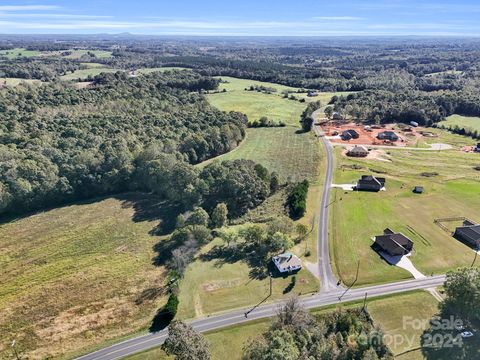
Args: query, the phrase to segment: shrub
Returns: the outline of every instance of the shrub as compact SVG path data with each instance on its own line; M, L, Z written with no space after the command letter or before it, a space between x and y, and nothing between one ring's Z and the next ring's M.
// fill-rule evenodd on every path
M292 187L288 199L288 205L291 218L299 218L303 216L306 210L306 201L308 193L309 185L308 179L297 184Z

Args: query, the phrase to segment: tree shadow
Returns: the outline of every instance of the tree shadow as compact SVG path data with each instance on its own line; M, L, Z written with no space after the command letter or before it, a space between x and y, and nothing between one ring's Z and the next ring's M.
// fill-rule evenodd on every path
M463 360L480 359L480 336L474 329L473 332L473 336L469 338L461 338L460 333L466 329L459 330L451 329L446 330L442 329L432 329L432 327L423 332L420 339L422 355L428 360ZM472 329L469 325L466 330Z
M202 261L206 262L215 261L214 267L219 268L226 264L232 264L237 262L243 260L243 256L242 251L240 247L234 247L223 245L216 245L206 253L200 255L199 258Z
M183 209L181 205L167 201L153 194L139 193L127 193L117 195L114 197L122 202L122 207L127 208L131 208L134 210L133 221L137 222L148 221L159 221L159 224L155 228L150 231L150 235L165 235L172 232L175 228L176 219Z
M170 260L172 256L172 251L182 245L182 242L179 240L175 240L170 238L168 239L162 240L157 243L153 246L153 249L156 254L152 261L153 265L158 266L162 266L166 264L168 260Z
M174 317L170 312L166 311L162 308L157 311L157 312L152 320L152 322L149 328L150 333L151 332L157 332L162 330L166 328L172 321Z

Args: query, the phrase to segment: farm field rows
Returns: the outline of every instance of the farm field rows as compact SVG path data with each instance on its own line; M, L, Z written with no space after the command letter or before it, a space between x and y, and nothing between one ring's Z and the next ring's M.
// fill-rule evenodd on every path
M330 224L330 250L334 265L334 269L345 284L351 284L355 277L356 265L360 261L360 268L357 286L398 280L412 277L407 271L388 265L379 255L370 248L373 236L382 234L387 227L405 234L414 241L414 250L411 260L418 270L427 275L434 273L444 273L457 267L470 265L474 256L473 250L456 240L433 223L435 218L466 216L479 223L480 203L477 196L480 192L480 173L473 168L480 163L478 154L467 154L457 150L443 151L425 151L391 150L386 153L384 160L351 159L341 155L341 149L335 148L336 162L334 180L335 184L353 183L363 174L372 174L386 177L386 192L373 193L365 192L348 192L338 189L332 189L332 198ZM412 194L412 188L417 185L425 187L425 193L421 195Z
M156 255L152 247L160 240L149 233L158 221L139 216L136 209L143 208L149 203L145 195L129 194L116 198L110 198L62 207L22 218L0 225L1 250L0 265L2 272L0 279L0 357L10 356L10 334L15 333L18 350L32 358L43 358L57 356L147 327L158 307L164 303L163 290L164 268L152 265L152 258Z

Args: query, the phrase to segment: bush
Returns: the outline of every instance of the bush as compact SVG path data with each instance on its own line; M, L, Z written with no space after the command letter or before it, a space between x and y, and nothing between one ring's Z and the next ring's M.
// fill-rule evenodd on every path
M150 327L150 331L153 332L159 331L163 329L169 325L176 315L178 308L179 301L177 296L175 293L171 293L165 306L159 310L153 319Z
M303 181L297 184L292 187L289 195L287 203L289 208L291 218L301 218L304 214L306 210L306 201L308 193L309 185L308 179Z

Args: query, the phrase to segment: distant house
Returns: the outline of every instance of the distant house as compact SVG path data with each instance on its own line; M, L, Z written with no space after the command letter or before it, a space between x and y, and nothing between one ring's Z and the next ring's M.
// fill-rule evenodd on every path
M418 122L412 121L411 120L410 125L413 127L418 127L419 126Z
M332 117L333 120L343 120L343 116L338 112L333 112Z
M421 186L415 186L413 190L413 193L420 194L422 194L424 190L425 189Z
M388 228L384 230L384 234L375 237L375 244L377 247L391 256L401 256L409 254L413 249L413 241L401 233L395 233Z
M341 135L340 134L342 140L347 141L353 139L358 139L359 137L359 136L358 132L352 129L350 129L342 132Z
M465 220L462 227L457 227L454 233L454 237L459 240L467 243L475 248L480 248L480 224L475 224L468 220Z
M280 254L276 256L272 257L272 260L276 266L280 273L291 272L299 270L302 267L300 259L295 255L289 252L285 252L287 253Z
M347 156L356 157L365 157L367 156L369 152L368 149L363 146L358 145L356 146L347 151Z
M480 152L480 143L477 143L476 147L474 149L475 152Z
M358 181L356 186L355 189L361 191L378 191L382 190L385 186L386 179L369 175L363 175L359 181Z
M397 141L399 138L397 134L395 132L391 131L382 131L384 132L380 132L377 136L378 139L382 140Z
M310 97L316 97L318 94L318 92L316 91L308 91L307 96Z

